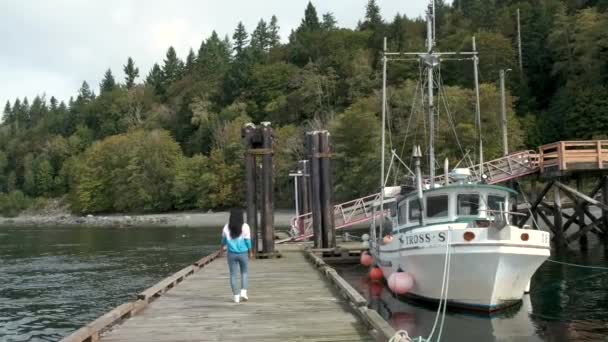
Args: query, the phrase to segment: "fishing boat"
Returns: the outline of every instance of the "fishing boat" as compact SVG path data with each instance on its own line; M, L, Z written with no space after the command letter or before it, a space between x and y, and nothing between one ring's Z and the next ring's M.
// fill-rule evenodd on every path
M479 132L479 167L456 169L450 172L444 167L445 176L435 177L434 132L434 120L436 112L433 77L437 77L440 62L450 56L474 61L475 85L477 98L476 119L480 127L479 89L477 72L478 60L473 37L473 52L443 53L435 51L434 16L434 6L432 1L427 13L427 51L423 53L389 53L384 50L383 122L382 142L384 151L385 138L386 88L386 64L389 56L412 56L420 60L427 72L422 73L428 85L424 100L428 107L428 137L429 177L422 177L420 160L422 156L420 149L415 147L413 156L416 164L414 178L414 186L396 199L390 215L391 227L387 229L377 229L377 224L372 225L371 249L376 265L381 268L387 280L395 272L405 272L413 281L407 296L421 300L442 301L451 306L489 312L493 312L520 302L535 272L550 255L550 235L546 232L513 225L510 218L518 213L509 212L517 194L514 190L504 186L485 184L483 174L483 146ZM381 189L386 185L384 154L382 154ZM471 170L477 173L477 177L473 177ZM385 212L381 204L380 213Z

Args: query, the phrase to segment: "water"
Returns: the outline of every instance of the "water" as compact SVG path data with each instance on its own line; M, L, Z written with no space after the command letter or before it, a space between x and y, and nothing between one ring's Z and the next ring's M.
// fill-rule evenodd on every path
M197 228L159 228L115 229L93 228L0 228L0 341L55 341L118 305L131 300L139 292L217 248L219 241L219 229ZM522 304L490 318L458 312L448 312L444 326L443 341L608 341L608 271L575 268L545 262L533 279L531 296L526 296ZM435 316L435 308L397 300L383 286L367 282L364 267L354 265L339 268L340 272L369 299L371 307L378 310L396 329L407 329L412 336L429 335ZM557 258L562 261L608 267L608 250L601 245L591 245L587 253L573 251Z
M530 295L525 296L522 304L490 317L486 315L476 315L469 313L448 311L446 316L442 341L608 341L608 270L596 270L579 268L546 262L533 277ZM368 299L370 307L376 309L394 328L407 330L411 336L428 336L432 328L436 315L436 307L424 306L417 302L398 300L383 285L370 283L366 276L366 269L361 266L348 266L338 268L341 274ZM566 254L552 257L557 260L573 263L608 267L608 249L597 245L586 252L571 251Z
M137 293L216 249L219 244L219 229L183 228L109 229L99 228L0 228L0 341L56 341L118 305L133 300Z

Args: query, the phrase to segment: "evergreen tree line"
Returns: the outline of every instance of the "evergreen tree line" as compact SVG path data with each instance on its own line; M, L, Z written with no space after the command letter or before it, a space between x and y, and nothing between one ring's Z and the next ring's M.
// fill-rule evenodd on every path
M385 36L391 51L425 51L425 20L398 14L393 18L383 18L376 0L368 0L364 16L355 29L340 28L332 13L319 14L310 2L298 27L282 40L278 18L261 19L251 33L239 22L232 35L221 38L215 31L182 60L170 46L162 62L155 64L147 75L141 75L135 61L129 57L123 68L124 80L117 80L111 70L106 71L97 93L84 81L76 96L67 103L43 96L6 102L0 133L0 211L13 216L28 205L28 198L64 198L76 213L219 209L243 204L244 190L240 129L245 122L271 121L275 130L275 167L277 206L289 207L293 200L292 185L288 173L299 159L304 158L303 135L308 129L330 129L335 148L334 161L336 200L345 200L375 192L379 155L381 64L380 54ZM438 50L471 51L471 36L476 36L480 59L482 126L487 159L501 155L501 146L495 135L500 126L497 84L499 69L513 69L508 78L508 111L511 149L534 148L540 144L565 139L607 138L608 130L608 0L455 0L450 6L439 0L436 4ZM471 63L445 61L442 67L443 96L449 104L453 128L440 116L436 134L439 158L447 157L455 163L464 151L453 141L455 132L463 148L475 146L474 98ZM414 142L423 144L425 127L423 116L410 117L411 107L420 95L418 63L391 63L388 76L391 148L406 159ZM522 54L523 70L518 67L516 9L521 9Z

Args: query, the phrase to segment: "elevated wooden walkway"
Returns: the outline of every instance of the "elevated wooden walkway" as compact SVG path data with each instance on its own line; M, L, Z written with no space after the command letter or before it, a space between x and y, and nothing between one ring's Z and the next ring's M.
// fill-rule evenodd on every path
M233 303L229 282L229 273L225 258L219 258L185 277L179 283L164 281L141 294L137 303L147 300L154 295L161 296L142 307L129 312L109 313L68 337L63 341L101 341L108 342L131 341L339 341L373 341L383 333L394 333L385 321L370 322L361 315L371 313L371 319L380 317L375 311L367 309L365 300L347 284L335 271L310 252L304 253L301 247L284 246L281 259L254 260L250 263L248 301L237 304ZM378 330L387 329L379 334L369 332ZM115 325L102 327L110 321Z

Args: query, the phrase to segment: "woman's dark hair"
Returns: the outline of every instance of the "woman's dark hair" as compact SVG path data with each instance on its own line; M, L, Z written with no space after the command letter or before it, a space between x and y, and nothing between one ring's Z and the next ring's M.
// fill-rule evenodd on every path
M231 239L234 239L240 236L242 232L242 227L244 223L243 214L243 210L241 209L235 208L230 210L230 215L228 225L229 230Z

